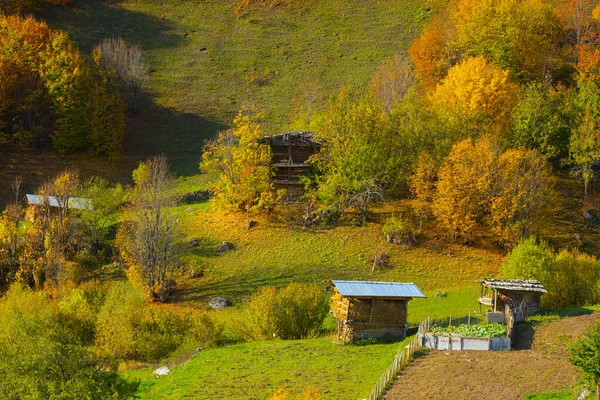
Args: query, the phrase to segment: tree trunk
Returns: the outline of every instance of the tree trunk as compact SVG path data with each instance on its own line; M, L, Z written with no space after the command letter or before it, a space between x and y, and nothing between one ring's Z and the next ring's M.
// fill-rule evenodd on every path
M596 385L596 400L600 400L600 383L599 381Z

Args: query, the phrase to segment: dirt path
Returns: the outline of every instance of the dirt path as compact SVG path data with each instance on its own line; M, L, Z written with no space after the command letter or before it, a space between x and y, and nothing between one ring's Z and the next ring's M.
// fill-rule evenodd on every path
M567 359L565 344L582 334L591 322L600 320L600 313L567 318L540 325L533 330L524 333L523 339L533 338L519 347L525 349L506 352L450 351L433 351L412 363L386 394L385 399L391 400L434 399L522 399L525 394L567 389L581 379L580 375Z

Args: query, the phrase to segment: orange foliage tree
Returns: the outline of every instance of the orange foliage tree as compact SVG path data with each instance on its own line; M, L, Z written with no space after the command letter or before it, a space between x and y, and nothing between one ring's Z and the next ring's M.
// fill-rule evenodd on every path
M450 19L446 16L436 16L429 24L425 26L419 38L416 39L409 48L409 58L414 67L415 74L422 86L428 90L432 90L445 77L449 69L458 61L458 54L453 43L453 26Z

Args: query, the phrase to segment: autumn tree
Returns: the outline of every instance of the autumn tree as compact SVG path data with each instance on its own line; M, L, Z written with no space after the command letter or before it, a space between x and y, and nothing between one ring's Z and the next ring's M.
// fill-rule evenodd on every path
M519 1L515 0L498 2L491 0L456 0L449 5L452 20L456 30L456 45L463 57L484 57L497 68L510 70L517 80L544 80L561 65L560 54L561 32L552 6L537 0L529 0Z
M485 214L490 195L492 191L493 175L492 167L496 156L488 139L481 139L475 142L471 138L455 144L439 170L435 196L432 206L432 211L441 225L451 236L453 240L460 238L469 243L473 240L473 232L478 222L482 220Z
M451 19L446 14L436 16L433 20L424 27L420 37L415 40L409 48L409 58L414 68L416 76L423 87L427 90L433 90L445 77L450 69L460 58L454 43L454 27Z
M517 100L518 92L518 86L511 82L509 71L499 69L490 64L483 57L474 57L466 60L452 68L442 83L437 86L431 97L432 108L440 117L457 130L459 137L468 137L490 131L495 133L502 132L509 120L512 109Z
M422 233L423 220L424 218L430 210L432 200L435 192L436 168L434 161L430 155L426 153L421 153L415 165L414 172L410 180L410 188L414 196L416 201L414 205L415 212L419 215L419 233Z
M38 147L51 144L60 152L70 152L90 149L94 153L115 155L119 150L124 134L125 114L118 91L111 90L103 76L84 59L65 32L50 30L46 24L31 18L21 18L17 16L0 16L0 76L3 84L0 90L0 140L9 140Z
M408 92L413 83L414 79L411 67L407 59L398 55L386 60L380 64L370 83L370 88L373 95L382 105L386 113L390 113L393 105L404 97Z
M490 226L502 243L510 246L516 244L520 239L528 237L533 234L537 234L551 201L551 171L544 158L536 150L525 150L509 149L498 156L496 162L493 194L492 194L489 214Z
M131 197L132 208L131 212L132 220L123 224L118 234L117 243L122 258L126 264L128 277L134 284L140 286L150 300L165 302L170 289L169 283L170 275L174 269L178 251L177 241L178 237L177 220L168 207L174 206L174 200L170 191L172 179L169 173L167 161L164 156L156 156L141 164L133 173L135 187Z
M568 0L563 2L557 10L557 14L564 28L564 34L566 39L573 49L577 50L580 45L585 44L594 43L598 41L600 32L599 30L598 21L594 19L594 10L598 4L596 0ZM576 52L575 62L577 63L578 56Z
M200 169L209 175L211 189L219 200L225 204L244 211L248 214L250 210L270 207L276 198L269 181L271 173L270 166L270 153L268 147L260 145L257 140L264 135L259 122L262 115L254 110L243 108L234 119L234 128L219 133L216 139L206 145L203 154Z

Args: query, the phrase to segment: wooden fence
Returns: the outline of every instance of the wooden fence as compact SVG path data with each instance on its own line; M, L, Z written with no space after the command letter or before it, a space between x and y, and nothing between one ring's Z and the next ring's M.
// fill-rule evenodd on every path
M431 319L428 317L427 319L419 324L417 333L406 347L399 350L390 366L380 377L369 395L368 400L377 400L384 394L388 387L396 378L401 370L407 366L416 349L420 348L419 337L429 330L431 323Z

